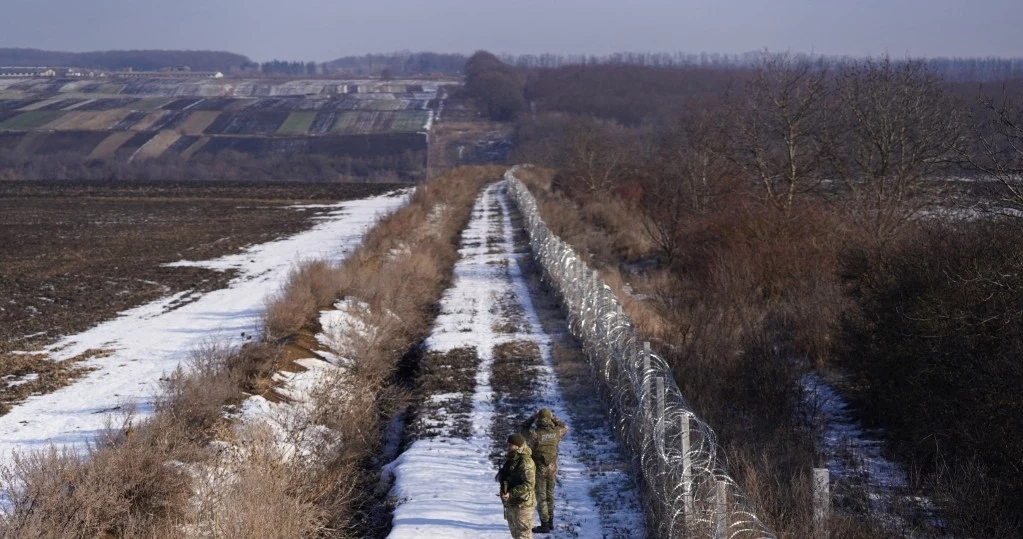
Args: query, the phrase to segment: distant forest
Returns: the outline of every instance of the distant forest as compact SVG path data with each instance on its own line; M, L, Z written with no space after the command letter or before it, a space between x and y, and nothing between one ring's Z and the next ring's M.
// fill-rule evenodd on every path
M16 48L0 48L0 66L13 67L71 67L100 69L114 71L130 68L141 71L156 70L167 67L186 66L196 71L233 71L253 64L251 60L245 56L228 52L181 50L118 50L75 53Z
M766 50L738 54L702 53L618 53L606 55L563 55L553 54L497 55L502 62L511 66L530 69L559 68L575 66L619 65L630 66L676 68L710 68L722 70L745 70L757 66L765 58ZM327 74L340 72L361 75L406 75L433 74L463 75L468 55L401 51L392 53L347 56L322 64L322 71ZM1004 58L998 57L964 58L935 57L923 60L930 71L952 82L983 82L1012 79L1023 79L1023 58ZM796 55L792 58L818 60L830 64L857 60L852 57Z
M428 74L432 73L452 75L461 74L468 59L467 55L424 52L413 53L405 51L391 53L358 55L342 57L322 64L323 72L328 73L345 73L357 75L391 76Z
M0 67L80 67L115 71L127 68L144 71L185 65L196 71L239 72L299 76L346 74L351 75L393 77L436 74L443 75L463 75L469 57L464 54L402 51L390 53L355 55L343 57L320 64L309 61L272 61L259 64L240 54L217 51L167 50L117 50L78 53L16 48L0 48ZM606 55L559 55L555 54L499 55L501 62L518 68L539 69L602 65L677 68L711 68L719 70L745 70L756 66L765 56L764 50L739 54L699 53L618 53ZM923 60L931 71L952 82L985 82L998 80L1023 79L1023 58L948 58L940 57ZM794 55L831 64L856 59L850 57Z

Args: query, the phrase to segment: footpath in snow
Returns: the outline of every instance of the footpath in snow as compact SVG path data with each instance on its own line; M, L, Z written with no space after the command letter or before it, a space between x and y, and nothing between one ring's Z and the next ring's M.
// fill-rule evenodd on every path
M454 285L443 295L440 314L426 343L427 355L473 356L465 392L440 393L429 398L429 417L419 419L429 432L415 441L384 471L394 482L391 493L397 504L393 514L391 539L432 538L507 538L509 534L494 478L506 438L518 421L545 406L569 424L570 432L560 447L558 480L553 538L643 537L644 533L639 503L620 454L598 406L590 406L589 418L575 415L562 396L552 357L552 337L545 332L530 292L538 290L521 269L530 262L528 247L516 249L516 235L522 228L513 226L511 206L503 182L489 186L477 200L471 221L462 237L461 259L454 269ZM515 371L516 365L534 362L526 370ZM510 350L517 350L520 358L512 361ZM456 368L445 376L456 379Z
M151 399L157 392L160 378L188 360L191 353L205 341L235 346L258 334L264 299L278 290L296 264L309 259L340 260L360 242L363 235L378 219L404 205L407 199L405 195L384 195L326 206L329 210L312 229L286 238L250 247L241 253L203 262L182 261L175 265L193 265L217 269L236 269L239 275L226 288L196 297L187 292L158 300L122 313L117 317L82 333L64 338L46 351L55 359L61 360L81 354L90 349L111 350L112 355L87 361L85 365L96 369L69 386L46 395L31 397L0 418L0 466L9 463L13 452L42 449L52 444L83 446L101 432L111 414L130 402L136 404L136 417L144 418L152 412Z

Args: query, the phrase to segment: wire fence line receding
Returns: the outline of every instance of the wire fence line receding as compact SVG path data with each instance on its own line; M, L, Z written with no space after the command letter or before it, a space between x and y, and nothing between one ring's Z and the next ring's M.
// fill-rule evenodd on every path
M563 241L551 232L542 220L535 198L515 176L517 166L505 173L508 193L523 215L534 256L542 268L544 278L558 294L568 314L571 331L583 343L601 396L608 408L615 432L632 460L644 493L643 500L652 536L664 538L777 539L757 518L749 501L725 471L719 459L715 435L711 428L696 417L682 395L665 360L653 352L648 343L642 342L631 319L627 316L612 289Z

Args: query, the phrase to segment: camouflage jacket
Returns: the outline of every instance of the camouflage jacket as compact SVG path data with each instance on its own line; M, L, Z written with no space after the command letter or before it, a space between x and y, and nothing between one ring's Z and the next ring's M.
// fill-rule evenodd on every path
M538 468L557 467L558 446L568 431L568 425L554 417L550 419L540 419L537 426L528 437L533 450L533 460Z
M516 452L508 454L506 459L496 477L501 484L501 491L509 493L509 498L505 503L512 506L531 507L535 504L534 494L535 482L535 467L529 446L524 446Z

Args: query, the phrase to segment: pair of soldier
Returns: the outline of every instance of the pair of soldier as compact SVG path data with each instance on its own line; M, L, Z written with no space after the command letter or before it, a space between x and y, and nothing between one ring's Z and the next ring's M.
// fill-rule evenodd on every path
M524 422L521 429L527 436L517 433L509 436L506 447L507 457L496 477L501 484L501 498L504 503L505 518L508 523L513 539L530 539L533 533L550 533L553 528L554 504L554 489L556 481L558 445L568 430L567 424L554 417L550 410L543 408ZM532 528L534 504L539 514L541 525Z

